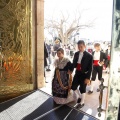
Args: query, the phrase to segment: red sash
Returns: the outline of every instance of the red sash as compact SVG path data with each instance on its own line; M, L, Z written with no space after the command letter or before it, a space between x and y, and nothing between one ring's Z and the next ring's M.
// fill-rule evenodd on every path
M79 72L81 69L81 64L77 63L77 66L76 68Z
M95 66L99 66L98 62L100 61L98 60L93 60L93 65Z
M110 60L110 55L107 56L108 60Z

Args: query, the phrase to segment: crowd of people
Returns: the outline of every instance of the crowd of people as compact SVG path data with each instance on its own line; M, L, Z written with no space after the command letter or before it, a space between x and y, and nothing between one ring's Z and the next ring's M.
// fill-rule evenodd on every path
M70 44L72 43L64 45L59 41L61 40L54 40L56 41L52 44L45 43L45 47L46 47L48 53L47 62L48 63L46 69L47 71L51 71L50 68L50 66L53 62L56 57L56 53L58 48L63 48L64 50L64 56L65 56L71 59L73 58L74 54L78 49L76 45L77 44ZM100 45L100 50L105 53L108 58L108 60L105 67L105 65L104 64L103 68L108 74L109 72L109 68L110 54L111 44L108 42L101 42ZM91 54L95 51L94 44L96 42L91 42L86 44L86 48L85 48L87 52L91 53Z
M98 75L98 80L101 81L102 77L103 70L106 69L109 74L110 56L110 49L111 45L105 43L101 44L98 42L85 44L84 40L79 40L77 44L77 45L70 44L64 45L61 44L60 40L57 39L53 45L48 45L46 42L44 45L45 49L44 50L45 55L44 60L45 60L44 65L46 69L44 70L49 71L51 71L50 66L53 62L54 69L55 67L52 83L52 93L54 100L57 104L64 104L68 103L72 101L77 101L76 108L81 108L83 107L85 103L86 87L88 85L90 85L90 88L88 92L89 95L93 93L94 83L96 79L97 73ZM98 87L97 92L101 91ZM75 71L74 75L73 76L73 71Z

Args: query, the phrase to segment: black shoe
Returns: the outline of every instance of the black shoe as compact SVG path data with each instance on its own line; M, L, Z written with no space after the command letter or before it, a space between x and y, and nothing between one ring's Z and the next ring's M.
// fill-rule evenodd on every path
M48 71L52 71L49 69L45 70Z
M81 98L78 98L77 103L80 103L81 102Z
M97 89L97 92L100 92L100 89Z
M92 94L94 92L89 90L88 93L88 94Z
M83 104L78 104L76 107L76 109L80 109L85 105Z

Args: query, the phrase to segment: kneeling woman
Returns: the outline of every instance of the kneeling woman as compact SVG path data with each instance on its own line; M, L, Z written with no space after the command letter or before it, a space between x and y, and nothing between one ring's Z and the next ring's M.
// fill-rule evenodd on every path
M60 47L57 51L58 60L57 58L54 63L55 69L54 77L52 83L52 92L54 101L58 104L65 104L77 99L77 95L74 93L72 92L74 91L70 90L72 83L72 77L71 73L72 69L72 65L69 59L64 57L64 50L61 48Z

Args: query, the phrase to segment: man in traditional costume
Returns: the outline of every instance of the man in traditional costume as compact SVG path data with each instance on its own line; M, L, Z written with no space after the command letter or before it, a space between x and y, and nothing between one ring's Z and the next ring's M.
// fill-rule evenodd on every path
M102 78L103 65L105 65L106 67L107 57L105 53L101 51L101 48L99 43L95 43L94 45L95 51L92 53L93 57L93 66L92 75L91 82L90 91L89 89L88 94L92 94L93 92L94 83L96 78L97 73L98 75L98 80L100 81ZM97 89L98 92L101 90Z
M78 93L79 91L77 89L79 85L79 88L80 91L79 95L79 99L78 99L76 108L82 108L84 105L85 98L86 92L86 88L87 84L90 84L90 79L92 68L92 66L93 58L91 54L85 51L86 45L85 47L85 42L83 40L79 40L81 41L78 41L78 47L79 51L75 53L73 61L73 69L76 68L75 74L73 79L72 88L71 86L72 90L73 90ZM81 96L80 94L81 93Z

